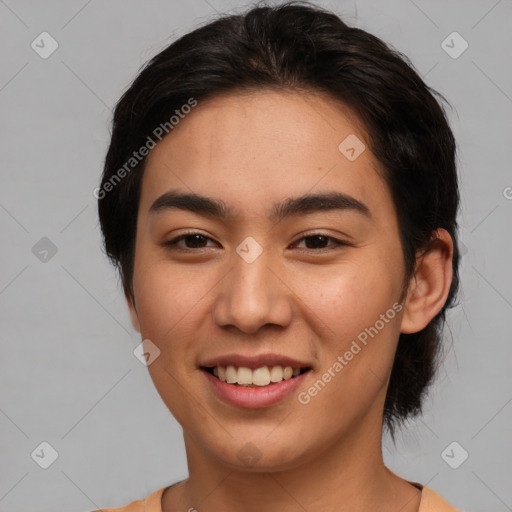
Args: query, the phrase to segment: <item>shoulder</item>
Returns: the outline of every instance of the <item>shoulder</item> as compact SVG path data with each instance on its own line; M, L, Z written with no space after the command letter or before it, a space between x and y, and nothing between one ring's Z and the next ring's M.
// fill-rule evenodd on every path
M462 512L452 506L441 496L433 490L427 487L423 486L422 491L422 496L420 504L419 512Z
M117 508L103 508L100 510L95 510L90 512L162 512L161 499L166 487L164 487L149 495L144 499L136 500L124 506Z

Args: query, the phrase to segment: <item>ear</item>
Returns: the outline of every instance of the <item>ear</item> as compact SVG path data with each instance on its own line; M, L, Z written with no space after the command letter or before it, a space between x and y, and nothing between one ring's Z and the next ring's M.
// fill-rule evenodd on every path
M134 298L131 295L125 294L125 296L129 310L132 325L136 331L140 333L141 331L140 325L137 312L136 310Z
M453 241L450 235L445 229L439 228L434 233L434 237L426 251L417 256L415 272L409 284L400 331L404 333L414 333L423 329L434 318L444 305L448 296L452 280Z

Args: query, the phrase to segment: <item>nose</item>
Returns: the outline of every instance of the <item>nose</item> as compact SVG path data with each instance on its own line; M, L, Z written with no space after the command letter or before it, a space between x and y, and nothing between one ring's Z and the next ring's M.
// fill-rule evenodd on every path
M233 266L223 280L213 307L213 317L216 324L220 327L234 326L244 333L251 334L256 332L263 326L269 324L285 327L290 323L292 316L292 292L272 264L269 251L264 250L256 260L249 263L237 254L233 256L234 262Z

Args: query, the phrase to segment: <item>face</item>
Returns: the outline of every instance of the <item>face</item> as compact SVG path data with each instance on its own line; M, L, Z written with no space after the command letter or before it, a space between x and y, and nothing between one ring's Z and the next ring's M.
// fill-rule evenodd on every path
M186 440L208 458L232 467L248 465L244 453L258 460L254 470L291 467L345 441L372 431L380 433L385 394L401 326L400 299L405 274L395 207L359 121L342 105L328 97L312 93L262 91L224 95L199 104L149 154L142 185L138 217L133 284L135 304L129 303L134 326L161 351L148 370L162 399L183 428ZM253 387L224 382L203 367L218 365L217 374L230 364L228 380L254 378ZM265 385L269 378L284 379L279 367L301 368L299 375ZM215 202L189 201L180 204L179 194L194 194Z

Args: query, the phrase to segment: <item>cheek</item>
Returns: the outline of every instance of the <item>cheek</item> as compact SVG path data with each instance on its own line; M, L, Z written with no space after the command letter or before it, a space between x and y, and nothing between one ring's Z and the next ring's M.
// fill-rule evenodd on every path
M202 408L197 406L199 399L186 383L192 371L196 369L194 357L194 351L190 349L197 337L201 320L205 318L204 304L209 290L213 287L215 281L208 283L205 277L189 271L181 271L165 262L157 262L153 260L150 264L136 268L134 275L134 285L142 338L151 340L160 350L159 357L147 368L157 391L175 418L183 427L187 428L192 417L202 415ZM197 409L192 415L190 411L191 406ZM201 418L198 422L207 422L207 418Z
M214 282L210 283L206 273L199 274L190 267L171 265L166 261L147 260L147 265L141 256L140 264L135 266L134 279L134 286L139 320L141 325L142 335L153 340L158 345L162 345L178 332L183 336L183 329L192 322L197 308L201 308L201 300L213 286Z
M311 272L306 280L302 279L296 283L300 290L299 295L320 320L332 331L344 339L355 336L366 327L373 325L380 315L386 312L399 297L399 280L397 274L397 269L391 269L382 261L374 259L366 261L362 260L334 266L325 271Z
M325 435L335 435L339 428L349 428L349 423L361 419L383 390L392 367L399 331L399 305L395 304L399 296L399 274L389 269L385 259L373 259L372 264L366 263L345 265L325 276L317 276L302 285L301 295L309 298L308 306L314 314L310 318L319 317L319 325L328 327L328 331L322 327L322 331L329 334L322 339L321 368L316 380L307 388L302 389L304 400L310 400L308 412L312 418L322 418L327 407L330 411L330 426L325 429Z

